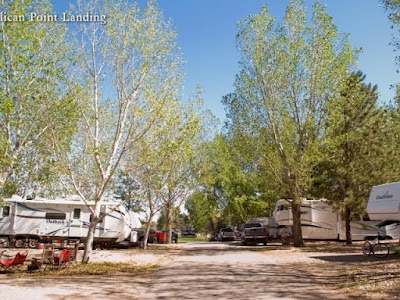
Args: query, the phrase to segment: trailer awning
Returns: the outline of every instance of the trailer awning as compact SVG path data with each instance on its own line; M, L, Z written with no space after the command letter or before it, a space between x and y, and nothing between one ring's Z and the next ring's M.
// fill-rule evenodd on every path
M400 223L400 221L396 220L384 220L386 221L382 221L382 222L377 224L376 226L381 227L393 224L394 223Z

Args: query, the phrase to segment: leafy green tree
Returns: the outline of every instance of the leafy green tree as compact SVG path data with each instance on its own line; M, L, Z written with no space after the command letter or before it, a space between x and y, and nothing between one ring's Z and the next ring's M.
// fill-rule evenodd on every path
M257 130L251 133L255 136L262 134L269 147L265 153L266 158L271 164L277 162L280 169L275 179L281 182L283 193L292 199L294 242L295 246L303 246L300 219L301 197L306 195L311 183L311 176L318 152L318 146L326 111L327 99L338 95L343 81L348 77L349 69L355 61L356 52L350 45L346 36L340 34L321 2L314 3L311 22L308 23L304 1L293 0L287 8L284 22L275 27L275 21L265 4L259 13L245 19L239 24L238 48L242 54L241 69L235 84L236 105L245 119L237 125L243 131ZM247 122L250 126L243 126Z
M136 198L137 190L140 189L140 185L134 177L125 170L118 173L116 182L114 183L114 187L112 188L114 191L126 205L127 209L138 213L143 212L143 208L138 198Z
M209 233L214 234L217 230L217 217L218 213L217 206L217 199L215 195L209 194L203 191L197 190L199 191L194 192L185 203L185 207L187 214L188 223L192 225L196 232L205 233Z
M259 171L257 165L258 160L250 153L254 153L255 145L251 143L246 144L241 138L234 136L226 136L219 134L211 141L203 144L201 151L198 155L202 157L202 166L200 170L197 190L186 204L186 208L190 222L200 232L208 232L212 234L216 232L220 226L233 226L242 224L252 217L267 216L272 210L271 199L263 188L264 181L262 175Z
M384 161L388 159L387 149L391 147L383 137L385 136L386 118L384 111L377 106L378 95L376 86L366 85L364 81L366 76L360 72L352 73L345 83L341 92L340 97L330 100L327 107L327 125L321 151L323 159L319 167L315 169L317 175L319 171L322 176L316 176L315 184L320 186L318 194L332 201L345 218L346 222L346 243L351 244L350 220L356 214L363 214L371 187L378 183L390 173L390 166Z
M385 7L389 12L389 17L392 22L393 22L394 26L395 26L399 27L400 17L400 1L398 0L381 0Z
M163 123L149 130L149 134L142 140L140 152L132 168L134 175L147 191L141 194L146 197L148 212L149 222L158 210L164 209L166 219L165 226L167 233L166 237L167 243L171 243L171 234L174 212L187 198L190 194L195 182L194 174L198 164L194 155L194 150L198 141L201 128L201 119L198 112L200 108L196 103L192 102L181 104L176 99L170 99L163 112Z
M396 51L400 49L400 0L381 0L382 4L383 3L384 7L389 14L389 18L393 24L391 29L395 30L395 34L393 36L393 42L392 44ZM400 56L397 56L396 59L397 64L400 64Z
M182 216L180 212L180 208L178 207L176 207L173 211L172 215L172 219L171 224L172 229L179 228L182 224L183 222L181 218ZM167 222L167 217L169 212L168 212L164 209L162 209L159 216L157 220L157 229L161 230L165 230Z
M74 80L77 86L74 90L80 117L79 126L74 138L72 147L67 148L55 138L54 142L58 148L58 159L62 161L68 171L68 183L88 206L92 214L82 262L87 263L90 257L96 225L104 219L105 215L100 215L100 204L102 199L111 193L119 171L125 171L129 160L128 154L130 149L134 149L152 127L163 122L161 111L165 106L166 99L174 98L180 89L182 59L175 42L176 34L171 28L171 24L163 20L163 16L154 1L150 1L142 12L138 5L124 0L111 2L109 1L94 0L90 1L78 1L73 13L84 13L103 14L107 16L107 25L100 22L79 22L71 24L77 60L73 67ZM94 206L90 206L89 200L94 202Z
M395 50L395 51L399 51L400 49L400 0L381 0L381 3L383 3L385 9L389 14L389 18L393 24L392 28L394 31L393 38L391 43ZM395 101L399 106L400 100L400 83L398 82L396 83L392 83L395 85L393 85L396 89ZM395 58L395 62L399 67L400 65L400 55L396 55L398 56Z
M55 23L50 25L45 22L19 22L0 22L0 29L0 140L0 192L5 184L15 186L15 192L25 195L26 191L32 189L45 191L44 185L50 190L49 186L56 167L51 139L52 135L58 135L60 142L68 144L76 126L76 113L74 101L70 96L69 89L65 88L67 81L66 73L69 62L65 40L66 28L62 23ZM32 11L51 14L52 10L51 1L11 1L5 0L0 3L0 10L14 16L28 15Z

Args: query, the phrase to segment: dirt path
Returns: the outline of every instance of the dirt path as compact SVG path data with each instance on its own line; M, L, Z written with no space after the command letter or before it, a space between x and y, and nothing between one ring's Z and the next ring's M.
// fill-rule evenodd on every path
M331 283L336 280L334 274L329 274L329 262L313 258L310 254L286 251L259 251L266 248L250 249L246 247L240 247L225 243L203 243L205 244L180 245L181 251L169 251L146 255L136 253L107 251L97 252L93 256L93 260L116 260L124 261L128 260L157 261L161 263L161 267L151 275L144 277L117 275L111 277L99 276L56 278L42 278L0 279L0 299L119 299L262 299L348 299L343 295L328 288ZM326 264L326 272L317 276L307 270L313 264Z

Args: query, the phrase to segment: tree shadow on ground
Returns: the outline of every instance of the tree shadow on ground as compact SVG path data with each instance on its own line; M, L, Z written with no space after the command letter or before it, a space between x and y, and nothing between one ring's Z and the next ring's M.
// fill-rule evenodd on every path
M43 288L51 286L70 291L69 295L64 298L57 294L49 293L45 296L60 299L84 299L88 298L95 299L202 299L210 298L227 299L267 299L276 298L299 299L346 299L346 297L325 289L325 287L340 279L334 275L326 273L318 276L309 273L306 269L300 270L295 268L272 265L244 265L240 266L236 264L215 265L206 263L199 265L192 262L186 262L161 269L149 276L136 277L123 274L114 274L110 276L93 276L58 278L41 278L37 280L17 279L7 283L15 286L36 287Z

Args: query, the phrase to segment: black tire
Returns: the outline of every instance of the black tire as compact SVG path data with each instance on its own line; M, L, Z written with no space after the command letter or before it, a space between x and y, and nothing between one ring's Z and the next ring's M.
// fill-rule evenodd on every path
M372 249L373 255L378 258L386 258L389 254L389 248L386 244L380 243L376 244L375 244Z
M372 250L372 246L370 242L366 241L363 245L362 248L363 254L368 256L370 255Z
M25 243L26 242L22 239L17 239L14 244L15 248L20 248L24 247Z
M0 248L9 248L10 245L9 238L7 237L0 239Z
M38 246L38 240L36 239L29 239L28 243L28 247L32 249L36 249Z

